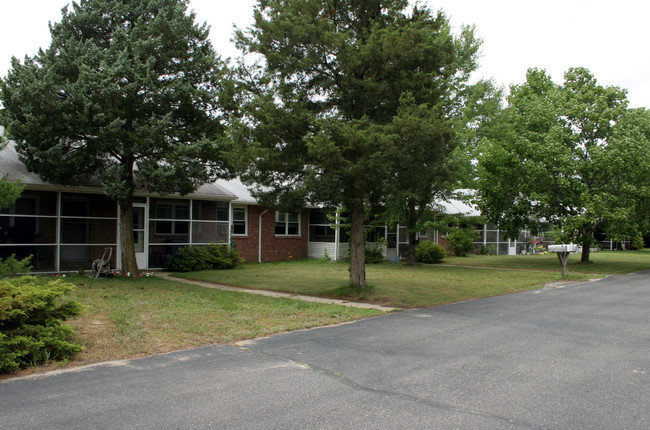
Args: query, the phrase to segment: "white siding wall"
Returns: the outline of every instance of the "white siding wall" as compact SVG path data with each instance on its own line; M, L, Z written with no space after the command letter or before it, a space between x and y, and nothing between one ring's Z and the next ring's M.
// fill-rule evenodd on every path
M311 258L319 259L323 257L326 249L329 257L333 259L335 255L335 243L323 242L308 242L308 257Z
M328 256L333 260L337 254L335 248L335 243L331 242L308 242L308 257L311 258L319 259L323 257L326 249ZM339 243L339 249L338 258L341 259L348 255L347 254L349 249L349 243Z

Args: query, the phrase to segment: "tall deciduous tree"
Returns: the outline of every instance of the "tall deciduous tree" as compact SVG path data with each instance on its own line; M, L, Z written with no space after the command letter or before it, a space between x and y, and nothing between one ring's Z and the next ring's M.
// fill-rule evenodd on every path
M22 161L45 180L64 185L85 184L93 175L102 181L105 193L119 203L122 265L125 271L137 272L132 230L132 197L137 184L150 192L187 194L225 167L220 158L223 129L220 105L227 70L209 43L207 25L195 25L195 15L187 11L188 0L82 0L62 10L61 22L50 25L52 40L50 47L21 63L14 57L11 69L3 85L2 101L6 110L5 120Z
M614 128L613 134L607 149L600 154L599 164L609 178L601 194L599 206L607 221L601 228L611 240L622 240L650 234L650 111L644 108L630 109Z
M261 200L278 207L297 207L306 198L331 206L345 206L351 214L351 254L350 283L362 287L366 285L364 258L364 219L368 205L384 202L395 186L396 174L406 174L408 166L424 154L428 160L444 159L450 131L447 121L449 93L452 89L451 79L473 60L477 45L470 28L458 39L452 36L446 16L418 6L408 11L408 0L260 0L255 10L255 24L246 32L238 32L238 43L245 53L261 54L264 63L257 69L246 67L242 74L248 87L245 102L245 115L237 136L252 150L254 163L245 166L248 172L247 179L271 190L261 196ZM425 153L427 144L431 146L431 153Z
M525 84L512 87L507 106L503 113L501 127L494 127L493 132L482 147L478 167L479 177L477 203L484 215L498 223L511 238L516 238L520 229L537 227L541 221L549 222L561 230L563 240L570 240L583 245L582 262L589 262L589 248L593 241L594 231L612 222L609 202L617 198L610 186L612 174L611 166L603 161L607 155L617 124L625 114L627 107L626 92L616 87L602 87L586 68L575 68L567 71L563 85L556 85L544 70L530 69Z

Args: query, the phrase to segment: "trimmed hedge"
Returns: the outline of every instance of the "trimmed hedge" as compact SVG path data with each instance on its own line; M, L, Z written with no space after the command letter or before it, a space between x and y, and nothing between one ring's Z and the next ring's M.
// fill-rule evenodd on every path
M81 351L84 347L70 342L74 334L71 328L62 322L68 318L78 315L81 311L81 305L73 300L59 304L59 298L74 288L71 284L63 283L60 279L45 282L33 277L21 277L19 278L0 280L0 373L15 371L22 367L33 366L53 360L64 360Z
M173 255L168 258L165 267L169 271L184 272L217 269L228 269L236 267L240 261L239 253L231 246L211 244L206 246L186 246L181 248Z

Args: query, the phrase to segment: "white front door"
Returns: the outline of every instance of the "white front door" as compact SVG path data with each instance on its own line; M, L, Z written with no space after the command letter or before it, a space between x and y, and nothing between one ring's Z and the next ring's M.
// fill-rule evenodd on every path
M517 248L516 247L516 240L514 240L508 239L508 255L516 255Z
M134 205L133 210L133 230L134 244L137 264L139 269L147 269L146 245L145 241L146 219L146 205Z

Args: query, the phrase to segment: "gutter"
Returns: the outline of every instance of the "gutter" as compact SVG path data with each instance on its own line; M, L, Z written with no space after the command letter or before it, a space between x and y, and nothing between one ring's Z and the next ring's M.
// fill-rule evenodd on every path
M269 211L265 209L259 216L258 241L259 239L258 248L258 262L262 264L262 216Z

